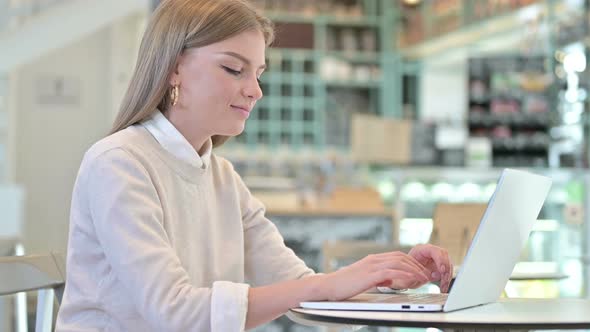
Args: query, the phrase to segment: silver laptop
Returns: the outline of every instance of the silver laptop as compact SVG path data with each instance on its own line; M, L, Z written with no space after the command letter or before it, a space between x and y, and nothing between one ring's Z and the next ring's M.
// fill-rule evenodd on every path
M501 294L517 262L550 189L551 181L548 177L541 176L518 170L504 169L498 181L496 189L491 198L451 290L448 294L382 294L364 293L346 300L330 302L331 301L301 302L300 307L310 309L347 310L392 311L450 311L495 302Z

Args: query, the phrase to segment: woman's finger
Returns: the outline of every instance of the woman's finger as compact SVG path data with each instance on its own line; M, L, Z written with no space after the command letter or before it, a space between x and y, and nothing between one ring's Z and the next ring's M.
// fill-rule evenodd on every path
M441 292L447 293L449 290L450 286L453 276L453 265L451 264L450 268L450 272L444 280L444 284L442 281L441 284Z
M447 293L453 276L453 267L450 261L447 251L441 248L434 247L431 253L432 258L436 265L439 269L440 273L440 281L441 291Z
M430 259L434 262L437 272L439 272L441 281L444 279L450 280L452 277L452 267L447 251L439 247L431 245L425 245L416 248L417 250L413 253L417 255L418 261L424 261Z

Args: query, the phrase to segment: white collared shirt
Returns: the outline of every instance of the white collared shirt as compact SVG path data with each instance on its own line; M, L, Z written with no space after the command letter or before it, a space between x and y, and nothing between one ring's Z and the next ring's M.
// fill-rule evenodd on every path
M178 158L194 166L201 168L207 168L210 164L212 149L212 142L210 138L205 142L205 151L201 157L194 148L178 130L174 126L160 111L156 111L151 117L142 123L142 124L159 143L163 148Z

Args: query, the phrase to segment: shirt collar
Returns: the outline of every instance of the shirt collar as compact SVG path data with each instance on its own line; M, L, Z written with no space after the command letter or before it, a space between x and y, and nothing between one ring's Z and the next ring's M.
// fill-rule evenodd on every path
M186 139L162 113L158 110L149 118L141 123L159 143L164 149L171 153L176 157L194 166L201 168L207 168L210 164L212 149L212 142L210 138L205 142L203 155L201 157L198 153Z

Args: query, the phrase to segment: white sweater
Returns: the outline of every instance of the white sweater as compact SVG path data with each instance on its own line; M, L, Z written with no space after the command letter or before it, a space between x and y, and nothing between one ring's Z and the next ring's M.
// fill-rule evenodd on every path
M239 331L245 328L248 288L304 277L313 273L284 243L276 228L264 215L264 207L249 192L229 162L212 154L209 167L199 167L180 159L160 145L143 125L135 125L99 141L85 154L73 192L67 260L67 276L65 292L58 316L57 331Z

